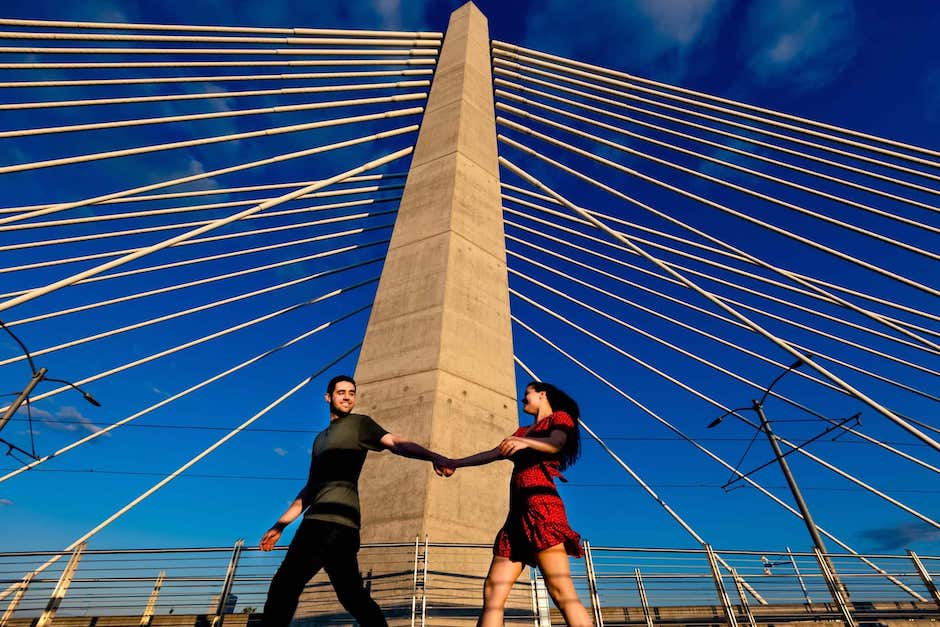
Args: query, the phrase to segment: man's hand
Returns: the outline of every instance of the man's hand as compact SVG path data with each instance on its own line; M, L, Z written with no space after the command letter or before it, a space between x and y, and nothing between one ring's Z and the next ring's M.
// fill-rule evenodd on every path
M456 467L451 459L441 456L437 456L432 461L434 469L437 475L445 478L451 476L455 473Z
M505 457L509 457L521 450L529 447L529 443L525 441L525 439L513 436L506 438L499 444L498 449L501 455Z
M263 536L259 544L259 548L263 551L269 551L273 549L282 534L282 529L275 526L268 530Z

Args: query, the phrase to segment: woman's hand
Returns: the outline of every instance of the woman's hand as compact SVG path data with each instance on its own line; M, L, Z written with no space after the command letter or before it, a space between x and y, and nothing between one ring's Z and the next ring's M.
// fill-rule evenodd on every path
M437 456L432 460L433 468L437 475L445 478L453 475L457 467L454 460L441 456Z
M509 457L519 451L530 447L530 443L523 438L513 436L504 439L498 446L498 450L503 457Z

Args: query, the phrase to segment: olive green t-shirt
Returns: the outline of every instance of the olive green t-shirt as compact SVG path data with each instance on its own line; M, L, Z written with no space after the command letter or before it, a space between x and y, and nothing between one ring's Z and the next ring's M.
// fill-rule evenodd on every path
M381 438L388 433L369 416L358 414L349 414L343 417L332 420L329 426L318 434L314 442L307 485L310 503L304 517L359 528L361 517L358 490L358 481L368 450L382 450Z

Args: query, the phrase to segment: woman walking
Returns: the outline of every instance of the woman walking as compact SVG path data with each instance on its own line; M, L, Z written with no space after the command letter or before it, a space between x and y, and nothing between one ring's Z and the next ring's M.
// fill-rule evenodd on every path
M451 462L454 468L481 465L508 458L514 465L510 486L510 509L506 520L496 537L493 549L494 554L484 586L484 605L477 627L502 627L504 607L513 585L526 565L540 568L548 591L569 627L589 627L593 623L577 595L570 574L568 556L582 557L580 536L569 525L565 509L554 482L555 477L566 482L561 473L578 459L580 448L578 423L579 411L577 403L563 391L548 383L530 382L525 389L524 411L534 417L533 424L519 429L493 449Z

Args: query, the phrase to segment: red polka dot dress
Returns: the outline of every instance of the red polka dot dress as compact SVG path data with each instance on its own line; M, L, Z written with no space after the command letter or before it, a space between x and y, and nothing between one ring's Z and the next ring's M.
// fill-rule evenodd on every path
M583 554L579 536L569 525L564 505L556 489L554 477L566 482L560 471L560 455L543 453L526 448L516 453L510 458L514 465L510 487L510 508L506 521L498 533L494 545L494 554L532 566L536 566L536 553L562 543L568 554L580 558ZM512 436L521 437L547 438L553 430L561 430L570 434L576 427L571 417L566 412L558 411L540 420L530 427L520 427Z

